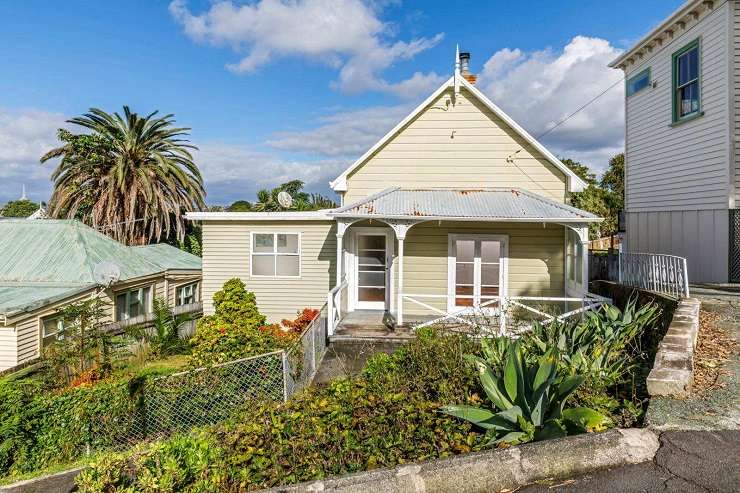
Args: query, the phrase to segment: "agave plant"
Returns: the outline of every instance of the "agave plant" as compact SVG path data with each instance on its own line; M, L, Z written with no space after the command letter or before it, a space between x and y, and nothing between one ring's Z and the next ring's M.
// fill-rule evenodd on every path
M570 433L604 429L609 419L594 410L585 407L565 408L566 400L581 384L585 379L579 375L559 377L556 350L551 349L534 363L527 363L524 359L520 342L511 342L506 350L506 360L500 374L482 358L472 358L478 370L480 381L487 396L493 405L493 409L463 405L454 405L441 408L442 412L468 421L485 430L489 445L506 444L510 445L565 436Z
M585 319L579 323L554 322L548 325L534 324L526 339L542 354L555 347L560 355L561 365L568 373L583 375L595 382L608 386L620 383L635 365L635 358L625 354L625 349L631 348L634 356L639 356L640 350L636 343L643 331L654 323L658 315L658 307L651 303L636 310L636 298L631 298L627 303L623 312L613 305L605 305L597 312L587 312Z

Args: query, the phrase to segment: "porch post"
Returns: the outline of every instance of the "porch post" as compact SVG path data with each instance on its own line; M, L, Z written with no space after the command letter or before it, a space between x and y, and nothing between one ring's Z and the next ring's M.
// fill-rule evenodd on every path
M343 237L347 229L351 223L341 220L337 220L336 244L337 248L336 269L336 286L340 285L342 281L344 272L343 243Z
M405 231L404 234L398 236L398 256L399 260L398 277L397 302L397 325L400 326L403 324L403 270L404 248Z
M582 258L581 257L582 267L582 278L581 280L584 298L589 291L589 266L588 262L589 258L588 239L588 226L584 226L577 229L580 241Z
M340 285L342 281L343 261L343 234L337 233L336 236L337 253L336 264L336 286Z
M421 221L399 220L391 220L387 222L393 229L396 235L398 242L398 268L397 297L396 320L396 325L399 326L403 324L403 281L404 277L403 272L404 250L404 241L409 228Z

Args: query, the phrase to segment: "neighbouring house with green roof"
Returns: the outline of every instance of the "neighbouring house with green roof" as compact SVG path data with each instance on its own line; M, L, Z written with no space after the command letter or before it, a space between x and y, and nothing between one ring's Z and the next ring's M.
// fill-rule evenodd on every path
M152 300L156 297L164 299L180 313L200 311L201 258L166 244L129 247L75 220L51 220L6 219L0 222L0 371L27 363L39 357L43 346L56 338L64 326L57 312L68 304L97 296L109 303L108 315L113 328L142 323L151 319Z

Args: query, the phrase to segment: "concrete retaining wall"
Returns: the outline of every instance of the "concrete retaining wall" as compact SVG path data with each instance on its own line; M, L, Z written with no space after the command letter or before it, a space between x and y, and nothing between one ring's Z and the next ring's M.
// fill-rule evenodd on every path
M550 478L566 478L602 469L652 460L659 447L658 436L648 429L624 429L595 434L587 434L523 445L509 448L462 455L451 458L401 466L395 468L364 472L336 478L262 490L265 493L302 493L327 491L353 493L421 493L425 492L454 493L465 491L469 493L499 491Z
M700 301L693 298L687 298L679 301L671 322L665 335L659 344L652 370L647 379L647 387L650 395L672 396L681 394L690 386L693 381L694 360L693 356L698 337L700 305Z

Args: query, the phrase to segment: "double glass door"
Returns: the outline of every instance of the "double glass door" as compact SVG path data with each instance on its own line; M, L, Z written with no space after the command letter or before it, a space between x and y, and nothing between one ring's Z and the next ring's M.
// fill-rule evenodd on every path
M492 239L460 236L452 239L450 257L452 265L450 269L452 277L450 288L451 306L457 308L487 306L494 308L499 307L495 300L502 294L503 280L503 267L502 263L504 242L499 239Z

